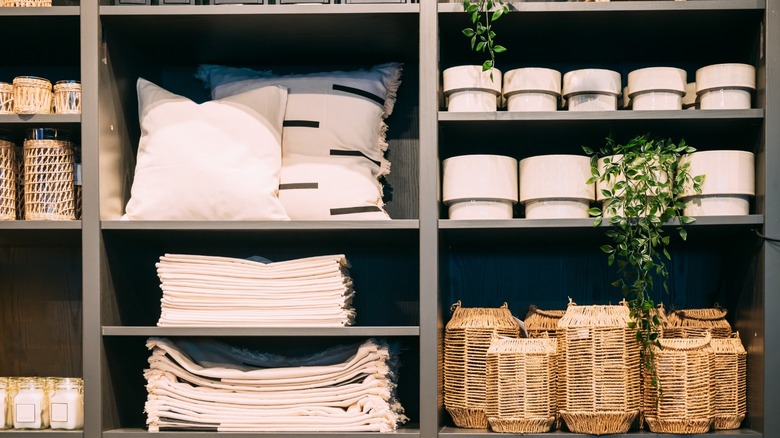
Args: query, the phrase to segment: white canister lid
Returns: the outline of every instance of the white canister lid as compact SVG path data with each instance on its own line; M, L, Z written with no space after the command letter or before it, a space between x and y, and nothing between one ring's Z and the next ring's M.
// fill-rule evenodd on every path
M696 82L691 82L686 84L685 89L685 93L682 98L682 102L683 106L688 106L695 105L696 99Z
M595 190L593 184L587 184L587 180L591 177L590 158L586 156L572 155L544 155L526 158L520 161L520 201L525 202L540 199L578 199L591 200L595 199Z
M576 94L591 93L605 93L617 96L621 94L621 78L620 73L614 71L603 69L581 69L568 72L563 76L563 96L566 97Z
M754 154L750 152L734 150L717 150L713 151L698 151L680 158L681 163L690 162L688 173L693 177L704 174L701 193L696 193L693 189L692 185L689 181L684 187L683 192L684 197L700 195L748 195L753 196L755 192L755 163Z
M561 74L556 70L545 68L528 67L508 71L504 77L503 92L504 98L518 92L541 92L559 95L561 94Z
M696 71L696 90L697 94L713 89L724 88L736 88L755 89L756 85L756 74L755 67L749 64L733 63L726 63L724 64L718 64L702 67Z
M685 91L687 77L687 73L682 69L671 67L650 67L631 71L628 75L628 92L632 97L638 93L650 91L655 91L676 92L682 95Z
M446 205L459 200L479 199L484 200L509 200L516 203L518 199L518 169L517 160L511 157L496 155L465 155L450 158L443 160L443 201Z
M499 95L501 91L502 77L500 70L494 68L483 72L481 65L466 65L447 68L443 73L443 89L446 96L454 92L468 90L487 90Z

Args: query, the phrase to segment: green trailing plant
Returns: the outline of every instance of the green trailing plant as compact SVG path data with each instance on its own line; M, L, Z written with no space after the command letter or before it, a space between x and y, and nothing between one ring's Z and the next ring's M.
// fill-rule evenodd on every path
M612 242L599 248L607 255L608 265L616 264L620 277L611 284L621 289L628 302L632 321L629 326L636 331L636 338L640 345L645 369L650 373L652 386L658 385L654 363L653 345L660 347L659 338L661 326L657 309L651 294L658 279L667 293L669 272L665 262L672 259L668 249L671 240L663 225L675 222L675 230L684 241L687 237L685 226L695 220L683 215L684 203L679 199L686 185L690 185L700 194L704 175L691 176L689 172L690 163L680 163L681 156L696 151L682 140L676 144L669 140L652 139L647 135L640 135L622 145L609 138L599 152L583 146L584 152L591 156L591 174L588 184L599 182L603 199L602 208L593 208L588 211L597 227L606 219L610 226L605 234ZM599 166L600 157L603 163Z
M463 35L470 39L470 48L476 52L487 53L490 58L482 63L482 71L488 71L495 67L495 57L497 53L501 53L506 51L505 47L495 43L495 34L492 24L510 11L508 4L503 0L463 0L464 9L470 16L472 26L466 28L462 30ZM491 80L494 79L491 72Z

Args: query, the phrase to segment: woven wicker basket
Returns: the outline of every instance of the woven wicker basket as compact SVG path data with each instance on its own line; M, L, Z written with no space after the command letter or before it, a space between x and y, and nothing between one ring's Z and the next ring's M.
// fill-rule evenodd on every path
M654 363L659 387L651 386L650 377L646 372L644 380L644 410L645 420L653 433L687 434L705 433L709 431L713 421L714 386L719 383L713 380L712 374L714 355L710 346L711 336L707 331L703 337L691 338L663 338L659 340L662 348L654 347Z
M54 111L58 114L81 114L81 94L82 94L80 81L64 80L56 83L53 88L54 102Z
M713 378L715 382L714 393L714 421L713 428L717 430L734 429L739 428L746 415L746 352L737 332L727 339L712 339L710 344L714 354Z
M515 433L544 433L550 430L556 419L556 365L556 340L552 338L539 338L523 339L500 337L494 337L487 354L487 377L486 388L487 392L486 411L490 427L494 432Z
M555 337L558 327L558 323L565 313L565 310L541 310L536 307L537 306L531 305L524 321L529 337L535 338L544 336Z
M0 82L0 114L10 114L14 113L13 98L14 93L13 92L14 89L12 84Z
M640 405L640 350L633 331L628 326L630 319L628 307L623 305L611 306L579 306L570 304L565 314L560 320L557 336L558 345L559 413L571 432L601 435L627 432L638 416Z
M51 82L46 79L29 76L20 76L13 79L14 95L14 111L18 114L47 114L51 113L52 107L52 87Z
M732 332L731 326L725 318L727 313L727 309L715 308L706 308L702 309L692 309L672 311L667 314L668 324L664 331L664 337L670 338L693 337L702 337L706 331L710 331L712 338L728 338Z
M24 173L25 183L24 192L25 220L71 220L75 218L74 209L74 191L73 178L74 166L72 145L69 141L60 139L41 139L33 140L27 139L24 143Z
M499 308L463 308L459 300L453 307L454 312L445 329L444 356L444 404L457 426L464 428L488 428L488 423L485 409L486 393L486 354L494 335L508 336L517 338L519 334L519 324L512 315L506 304Z
M2 0L3 6L8 7L48 7L52 6L51 0Z
M0 138L0 220L16 220L16 184L17 180L16 176L17 166L15 147L13 142Z

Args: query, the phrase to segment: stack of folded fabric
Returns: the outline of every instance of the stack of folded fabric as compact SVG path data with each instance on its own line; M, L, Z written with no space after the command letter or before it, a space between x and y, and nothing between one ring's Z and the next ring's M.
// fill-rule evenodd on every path
M312 356L292 358L240 349L212 340L170 340L163 338L150 338L146 345L153 352L148 360L150 367L145 373L148 395L145 407L149 431L182 430L245 432L321 431L390 432L406 421L402 407L394 396L396 356L386 344L372 339L358 345L334 347Z
M264 262L259 260L196 255L165 254L156 265L163 293L159 326L226 326L239 327L342 326L354 324L355 312L351 305L353 293L352 282L347 269L349 265L344 255L330 255L279 262Z

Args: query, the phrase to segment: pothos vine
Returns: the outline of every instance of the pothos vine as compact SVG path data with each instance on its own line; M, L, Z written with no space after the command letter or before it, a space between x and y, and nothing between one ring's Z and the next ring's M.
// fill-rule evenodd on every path
M504 46L495 43L496 34L493 29L493 23L499 19L510 11L508 4L503 0L463 0L463 5L465 10L470 16L472 26L466 28L462 30L463 35L470 39L470 49L476 52L487 53L489 58L482 63L482 70L487 71L495 68L496 63L495 58L497 53L501 53L507 50Z

